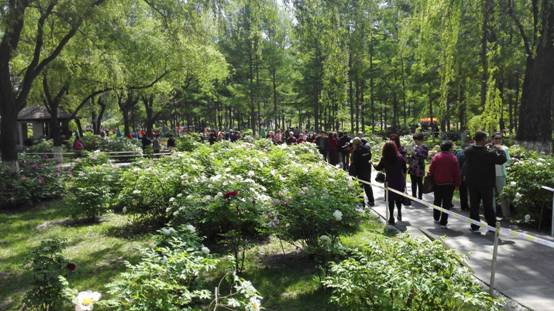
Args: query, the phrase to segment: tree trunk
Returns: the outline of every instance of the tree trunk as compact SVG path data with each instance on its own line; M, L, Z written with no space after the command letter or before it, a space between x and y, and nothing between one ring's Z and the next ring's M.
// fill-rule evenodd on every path
M524 79L519 117L519 127L517 133L517 140L523 145L527 147L538 151L550 153L552 149L552 105L554 85L554 56L554 46L552 43L554 39L554 3L549 0L543 0L542 24L540 40L537 44L535 57L533 60L532 55L528 55L527 66Z
M57 115L58 113L58 103L56 103L50 106L50 112L51 116L50 121L50 136L53 140L53 145L57 147L62 145L63 142L61 138L60 122Z
M100 107L100 109L96 118L94 126L95 126L95 134L100 134L101 130L101 127L103 116L105 112L107 105L104 99L103 99L101 95L98 100L98 103Z
M490 16L492 8L492 4L491 0L484 0L482 4L482 26L481 49L480 53L481 71L481 79L480 98L480 102L482 111L484 111L486 103L487 88L488 76L488 63L487 54L488 50L489 30L489 26Z
M352 61L352 52L350 48L349 47L348 64L348 69L349 67L348 75L348 83L349 87L348 92L349 101L350 109L350 117L351 131L355 130L354 106L353 93L353 79L352 74L353 76Z

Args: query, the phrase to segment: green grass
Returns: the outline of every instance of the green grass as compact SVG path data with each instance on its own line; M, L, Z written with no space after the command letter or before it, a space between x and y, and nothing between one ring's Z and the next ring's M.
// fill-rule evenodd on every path
M70 211L59 201L52 201L28 210L13 212L0 212L0 279L0 310L17 310L21 297L29 287L32 276L25 264L30 250L39 245L42 240L50 238L64 238L67 242L67 246L63 253L68 260L76 264L77 268L68 278L72 287L80 289L93 289L100 290L114 276L124 270L124 260L134 260L138 254L136 249L147 245L150 240L150 235L136 236L129 238L123 234L128 228L128 220L126 216L111 214L103 217L98 224L73 224L70 219Z
M30 286L31 274L24 265L29 251L44 239L57 237L66 239L68 244L63 254L66 258L77 265L77 270L69 276L71 286L80 290L90 289L104 292L104 285L124 270L124 260L137 261L139 254L136 249L149 245L153 239L151 234L135 235L126 234L132 229L126 216L111 214L103 217L99 224L86 224L74 225L70 220L70 211L59 201L53 201L25 211L9 212L0 212L0 285L0 310L17 310L22 296ZM330 311L339 309L329 303L330 292L325 290L320 283L320 269L313 260L294 246L272 238L269 243L252 247L248 252L244 277L252 282L264 298L263 303L265 310L307 310ZM358 232L352 235L340 237L345 246L362 248L371 240L385 238L383 226L374 218L365 219Z
M266 310L282 310L293 311L308 310L329 311L340 310L339 308L329 303L330 293L321 286L320 269L312 259L289 244L284 243L283 248L277 240L272 239L270 243L250 249L246 269L245 279L251 280L264 298L263 305ZM362 222L359 230L354 234L341 237L341 242L347 247L363 249L370 240L386 238L384 227L373 215Z

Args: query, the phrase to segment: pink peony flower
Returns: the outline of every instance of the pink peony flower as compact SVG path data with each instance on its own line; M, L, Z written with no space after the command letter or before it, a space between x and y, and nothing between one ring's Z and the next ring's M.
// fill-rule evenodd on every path
M238 195L238 191L229 191L231 192L227 192L224 194L224 198L227 199L233 198L237 196Z

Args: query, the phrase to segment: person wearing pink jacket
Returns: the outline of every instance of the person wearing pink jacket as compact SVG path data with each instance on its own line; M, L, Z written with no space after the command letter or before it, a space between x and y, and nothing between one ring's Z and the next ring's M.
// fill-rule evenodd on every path
M445 141L440 144L441 151L433 157L430 167L429 174L432 178L434 185L434 205L439 206L445 209L450 210L452 206L452 200L455 187L459 187L461 180L460 171L457 158L452 151L453 149L453 143L450 141ZM435 223L439 223L442 228L446 228L448 220L448 214L443 213L434 208L433 215Z

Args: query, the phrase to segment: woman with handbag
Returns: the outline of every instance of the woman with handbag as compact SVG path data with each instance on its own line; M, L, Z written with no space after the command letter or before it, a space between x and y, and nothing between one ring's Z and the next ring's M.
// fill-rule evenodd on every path
M393 141L389 141L384 145L380 162L374 167L380 171L384 170L386 174L386 181L388 187L404 193L405 185L406 163L404 159L401 155L396 145ZM389 190L387 195L388 199L389 217L388 222L391 226L395 224L394 212L394 208L396 204L398 211L397 218L401 223L402 219L401 209L403 198L402 196Z
M455 187L459 187L461 180L459 167L457 158L452 151L453 149L453 143L450 141L445 141L440 145L441 151L433 157L430 167L429 176L431 176L434 186L434 205L450 210L452 206L452 199ZM434 208L433 213L435 223L439 223L442 228L446 228L448 220L448 213L443 213Z

